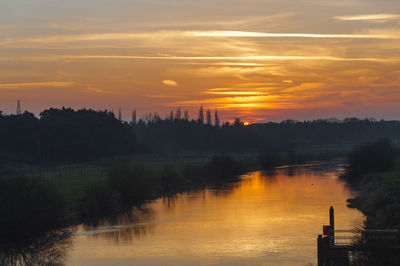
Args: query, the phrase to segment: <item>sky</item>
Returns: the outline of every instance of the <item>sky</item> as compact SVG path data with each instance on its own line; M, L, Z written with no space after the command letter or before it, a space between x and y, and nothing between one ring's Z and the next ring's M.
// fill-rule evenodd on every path
M189 110L191 117L195 119L200 105L213 111L217 109L224 120L232 120L235 116L250 122L352 117L386 119L400 119L400 0L393 0L167 0L0 0L0 111L15 113L18 98L23 109L39 114L45 108L67 106L65 107L117 110L121 108L124 119L128 120L134 108L140 116L155 111L164 116L177 107Z

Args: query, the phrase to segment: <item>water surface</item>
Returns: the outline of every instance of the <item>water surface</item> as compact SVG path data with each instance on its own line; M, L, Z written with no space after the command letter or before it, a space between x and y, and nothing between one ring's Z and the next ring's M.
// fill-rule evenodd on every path
M66 257L67 265L304 265L308 263L316 264L316 237L322 230L322 225L329 223L328 212L329 206L333 205L335 209L335 220L337 229L353 228L362 223L363 217L358 211L346 207L346 199L353 196L351 192L337 177L340 170L340 164L319 164L300 167L283 168L269 174L260 171L252 172L242 176L241 181L221 188L205 189L195 192L180 194L173 198L157 200L141 211L135 210L132 215L127 214L114 221L105 222L101 227L95 228L80 226L73 239L74 245Z

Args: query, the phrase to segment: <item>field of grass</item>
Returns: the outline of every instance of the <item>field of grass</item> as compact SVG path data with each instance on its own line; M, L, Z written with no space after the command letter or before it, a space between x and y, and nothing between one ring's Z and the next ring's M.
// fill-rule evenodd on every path
M46 165L41 167L37 166L30 167L26 172L27 176L41 178L48 182L66 201L69 206L76 206L83 195L88 186L96 184L102 184L106 181L109 169L121 163L132 166L136 165L140 165L144 166L151 176L160 176L166 166L170 166L178 173L183 174L184 168L188 165L205 165L216 154L210 153L182 153L173 155L155 154L120 156L87 163L69 164L54 164ZM325 147L321 146L313 147L302 147L295 151L298 154L305 154L311 158L317 159L327 157L325 154L331 154L331 157L338 157L346 153L348 147ZM259 164L258 151L246 151L248 152L224 153L240 163L248 170L257 170L260 168Z
M48 182L67 202L70 205L75 206L82 197L87 187L94 184L100 184L105 182L110 168L122 162L131 166L138 165L142 165L154 176L160 176L165 167L169 166L173 167L176 171L181 172L186 165L201 165L205 164L212 158L213 154L185 154L183 155L170 156L166 155L136 155L110 158L99 161L88 163L68 165L50 165L40 168L36 166L27 171L27 175L33 177L41 178ZM257 153L235 153L229 155L233 158L250 169L257 164Z
M389 172L384 173L383 178L384 184L388 191L388 196L391 201L395 203L400 205L400 158L396 160L394 170Z

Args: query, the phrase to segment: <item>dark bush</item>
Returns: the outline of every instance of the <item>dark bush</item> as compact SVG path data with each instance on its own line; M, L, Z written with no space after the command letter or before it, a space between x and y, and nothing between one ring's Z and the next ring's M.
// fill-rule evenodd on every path
M261 166L264 170L269 170L277 166L281 163L282 163L282 159L278 152L272 149L265 149L264 151L259 154L259 162Z
M95 221L102 218L108 217L115 214L119 213L121 211L120 204L121 198L120 200L119 194L113 191L109 188L103 185L98 184L94 184L87 187L81 200L79 206L79 211L80 217L83 221L88 222Z
M188 164L184 166L183 173L184 178L193 186L202 186L206 184L206 178L205 178L207 174L203 165L192 164Z
M176 171L173 167L169 166L168 166L164 168L161 178L161 187L164 195L168 195L177 193L178 192L183 191L185 188L185 183L183 178Z
M348 157L348 165L347 170L344 176L349 180L353 180L358 179L364 175L369 173L378 172L388 171L393 169L396 156L396 149L390 140L386 139L382 139L377 141L361 145L355 148L351 152Z
M213 156L210 162L206 164L205 168L207 176L206 177L207 180L213 182L235 180L242 171L242 167L240 163L236 161L232 158L228 156Z
M9 177L0 179L0 243L14 243L24 241L41 235L52 230L58 229L66 224L66 206L62 198L51 189L48 184L38 179L22 177Z
M121 201L122 205L131 205L140 204L146 202L154 197L154 192L155 184L151 175L147 172L145 170L143 166L135 166L131 167L128 163L124 163L112 168L109 172L106 185L110 187L111 190L119 194Z

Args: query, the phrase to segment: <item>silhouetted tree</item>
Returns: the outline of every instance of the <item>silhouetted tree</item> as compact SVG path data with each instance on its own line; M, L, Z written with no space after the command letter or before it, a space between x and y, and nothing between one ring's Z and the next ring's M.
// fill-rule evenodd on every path
M122 121L122 113L121 108L119 108L118 113L118 120L121 121Z
M40 119L36 118L32 113L26 112L20 115L0 116L0 158L5 155L9 160L28 161L78 161L91 160L111 155L133 153L135 150L135 136L128 124L122 122L115 118L114 114L108 111L97 111L84 109L76 111L69 108L56 109L52 108L43 111L40 115Z
M241 125L241 122L239 117L237 117L236 119L235 117L234 126L236 126L237 127Z
M184 120L189 121L189 114L188 110L185 110L184 113Z
M345 176L347 178L353 180L361 178L367 173L380 172L391 170L393 168L397 150L389 139L382 139L380 140L360 145L354 148L348 157L348 167Z
M136 115L136 110L133 110L132 113L131 123L132 125L136 125L137 118Z
M211 125L212 124L211 117L211 113L208 109L206 112L206 115L207 125Z
M220 124L219 120L219 117L218 112L215 108L214 116L215 126L218 127L219 127L219 122Z
M176 111L176 119L180 120L181 118L181 109L179 106Z
M203 106L200 106L198 117L198 121L200 124L204 124L204 113Z

